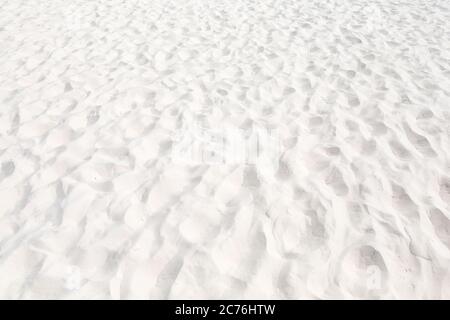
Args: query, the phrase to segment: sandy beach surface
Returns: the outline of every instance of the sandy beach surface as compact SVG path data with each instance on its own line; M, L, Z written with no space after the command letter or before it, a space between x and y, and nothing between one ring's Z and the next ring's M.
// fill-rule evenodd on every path
M450 299L450 2L446 0L107 0L0 0L0 299Z

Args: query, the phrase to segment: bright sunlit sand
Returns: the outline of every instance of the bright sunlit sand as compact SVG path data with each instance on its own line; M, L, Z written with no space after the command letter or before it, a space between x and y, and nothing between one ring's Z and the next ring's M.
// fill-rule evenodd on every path
M450 2L446 0L345 0L71 0L0 0L0 299L450 299Z

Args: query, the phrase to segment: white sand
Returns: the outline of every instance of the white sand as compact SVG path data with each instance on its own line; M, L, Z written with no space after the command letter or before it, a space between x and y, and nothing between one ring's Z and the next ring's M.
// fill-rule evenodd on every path
M275 298L376 298L450 298L450 2L446 0L341 0L95 0L1 0L0 14L0 299L54 298L58 299ZM258 127L274 131L276 161L226 160L224 164L194 157L184 150L175 158L172 151L199 123L212 136L225 127L239 129L246 141Z

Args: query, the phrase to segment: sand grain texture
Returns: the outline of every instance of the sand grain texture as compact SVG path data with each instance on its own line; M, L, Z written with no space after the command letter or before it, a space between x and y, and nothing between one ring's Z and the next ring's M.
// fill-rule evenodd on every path
M186 299L190 298L279 299L450 299L450 2L445 0L355 0L351 1L287 0L97 0L0 0L0 278L0 299ZM187 163L173 160L173 150L191 124L198 124L208 132L223 126L240 129L246 142L259 127L277 130L278 148L258 144L258 150L278 151L276 168L265 162L210 163L217 155L208 155L210 161Z

